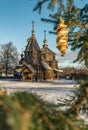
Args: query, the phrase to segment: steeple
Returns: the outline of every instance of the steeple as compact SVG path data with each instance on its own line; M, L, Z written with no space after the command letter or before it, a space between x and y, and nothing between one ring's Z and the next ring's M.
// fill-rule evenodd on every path
M32 21L32 34L33 36L35 31L34 30L34 21Z
M39 58L41 56L37 54L41 53L40 52L40 48L36 39L34 32L35 32L34 29L34 21L32 21L32 28L31 32L32 34L27 40L28 43L27 44L26 48L24 52L24 56L25 62L29 64L30 63L34 63L35 61L37 65L38 61Z
M31 34L32 32L31 38L30 36L27 40L27 43L28 41L25 51L29 52L30 50L31 52L36 50L37 52L38 50L39 52L40 48L37 41L35 36L34 33L35 32L34 29L34 21L32 21L32 27Z
M44 30L44 38L43 43L44 43L43 47L48 47L46 37L46 30Z

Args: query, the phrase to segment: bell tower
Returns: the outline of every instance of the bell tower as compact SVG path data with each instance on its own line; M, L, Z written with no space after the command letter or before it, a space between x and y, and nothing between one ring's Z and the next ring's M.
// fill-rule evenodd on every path
M24 52L24 58L26 63L29 64L35 65L38 64L38 63L40 59L40 51L41 53L40 48L36 39L35 34L34 25L34 21L32 21L32 25L31 38L30 36L27 40L27 44L26 48Z

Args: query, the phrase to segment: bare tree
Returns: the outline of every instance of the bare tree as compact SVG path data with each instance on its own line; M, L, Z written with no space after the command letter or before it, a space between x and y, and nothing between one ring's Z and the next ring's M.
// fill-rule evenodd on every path
M1 67L2 65L5 70L6 77L7 77L8 71L10 68L15 67L18 63L18 55L17 48L12 44L14 43L10 42L6 44L1 44L0 49L0 61Z

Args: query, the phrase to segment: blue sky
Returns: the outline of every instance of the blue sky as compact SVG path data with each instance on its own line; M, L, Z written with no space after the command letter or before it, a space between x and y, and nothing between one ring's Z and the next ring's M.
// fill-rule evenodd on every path
M40 18L43 17L48 18L49 13L48 12L46 8L46 5L44 5L42 11L41 15L40 16L37 12L33 12L33 8L36 4L38 0L0 0L0 44L4 44L9 42L11 41L17 48L20 53L23 47L23 51L24 50L27 43L27 38L31 35L32 25L32 21L35 21L35 35L40 47L42 47L43 43L44 35L44 30L46 30L47 31L46 35L48 46L51 49L57 53L57 59L61 61L62 63L62 64L67 65L67 64L72 62L72 61L75 57L72 52L73 58L70 62L68 57L69 55L69 48L67 55L63 58L60 57L60 54L56 48L56 38L54 35L50 35L49 36L48 31L54 29L52 24L48 24L43 22L41 22ZM87 2L87 0L76 0L79 7L83 7ZM64 62L62 62L63 60Z

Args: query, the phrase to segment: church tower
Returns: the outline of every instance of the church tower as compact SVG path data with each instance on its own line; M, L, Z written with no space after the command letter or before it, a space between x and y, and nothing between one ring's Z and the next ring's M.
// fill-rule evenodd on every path
M56 54L50 49L49 50L46 38L46 31L44 31L44 35L43 46L41 49L41 60L42 58L44 62L45 61L52 69L57 68L58 68L58 63L56 59L55 58Z
M41 51L37 41L34 33L35 33L34 28L34 20L32 23L32 33L31 38L30 36L27 40L27 44L26 48L24 52L24 61L28 64L32 64L33 66L38 65L38 64L40 60L40 53Z

